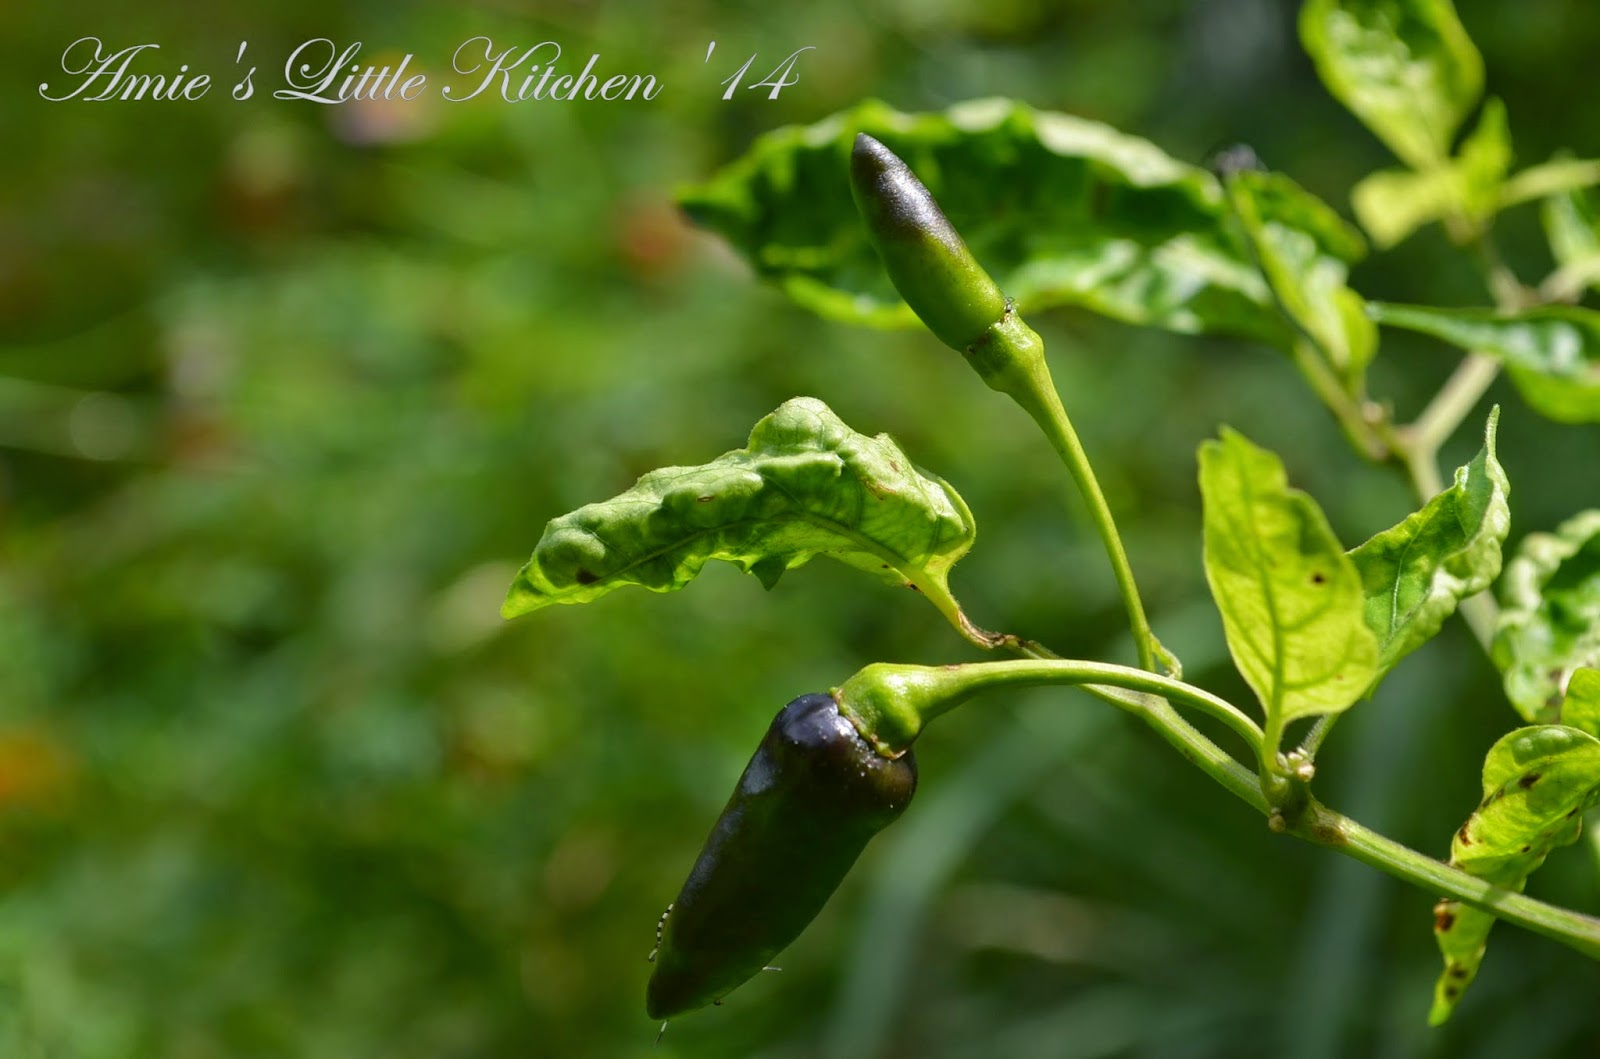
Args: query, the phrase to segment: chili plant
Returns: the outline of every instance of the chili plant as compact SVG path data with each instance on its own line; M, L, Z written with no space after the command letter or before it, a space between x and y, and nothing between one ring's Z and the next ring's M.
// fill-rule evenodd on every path
M1447 1020L1476 973L1496 918L1600 958L1600 919L1523 895L1524 883L1552 851L1581 837L1584 812L1600 802L1600 508L1580 512L1552 532L1530 534L1501 574L1511 488L1496 455L1498 410L1486 413L1480 451L1445 484L1437 458L1502 370L1536 412L1589 429L1600 420L1600 314L1577 303L1600 284L1600 162L1560 158L1514 172L1506 108L1483 94L1483 63L1447 0L1308 0L1300 14L1301 38L1327 88L1394 152L1402 166L1368 175L1351 192L1360 231L1284 174L1262 170L1248 150L1227 151L1209 171L1104 125L1006 100L978 100L938 114L905 114L873 101L809 127L776 130L681 203L798 302L832 318L882 328L922 324L1038 424L1082 495L1123 599L1138 664L1064 658L1044 644L980 626L950 590L949 571L975 543L975 517L950 483L918 467L891 437L859 434L813 397L794 398L757 423L746 445L701 466L658 469L618 496L552 520L510 590L504 615L593 600L623 585L676 591L713 559L734 563L772 587L786 571L824 554L924 597L970 645L1015 658L931 667L878 661L780 711L660 928L647 1009L662 1019L720 1000L804 930L872 835L905 810L917 782L911 747L927 723L969 699L1019 685L1074 686L1138 718L1278 831L1353 857L1439 897L1433 925L1443 960L1430 1020ZM1199 449L1203 565L1236 667L1259 701L1247 709L1188 682L1151 627L1115 521L1024 315L1068 304L1138 325L1256 340L1288 356L1361 457L1402 470L1420 508L1353 549L1340 543L1315 499L1290 486L1280 458L1227 427ZM1481 804L1465 806L1446 862L1406 847L1323 804L1313 789L1318 753L1339 720L1458 611L1503 675L1507 699L1523 722L1486 751ZM1432 222L1480 260L1492 306L1443 308L1374 302L1348 285L1349 268L1372 244L1385 249ZM1401 423L1366 384L1383 326L1421 332L1466 351L1458 369L1415 420ZM1492 229L1498 211L1539 200L1556 269L1536 287L1522 283L1496 253ZM1191 725L1191 712L1218 720L1242 741L1243 761Z

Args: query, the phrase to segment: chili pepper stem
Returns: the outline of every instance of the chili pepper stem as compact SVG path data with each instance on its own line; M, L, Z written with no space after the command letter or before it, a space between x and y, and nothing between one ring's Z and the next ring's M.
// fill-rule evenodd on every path
M1333 849L1437 896L1458 901L1568 946L1591 958L1600 959L1600 919L1562 908L1492 884L1396 842L1319 803L1311 794L1303 778L1283 777L1289 793L1280 801L1269 802L1252 773L1178 715L1171 702L1193 707L1228 724L1259 756L1265 753L1264 733L1234 705L1208 692L1178 680L1123 666L1073 660L1027 659L932 667L879 664L866 667L834 692L842 710L865 732L913 739L926 722L982 692L1003 687L1058 685L1080 686L1093 695L1140 716L1185 756L1231 793L1268 817L1270 829Z
M968 360L990 387L1011 397L1036 422L1072 476L1106 552L1126 610L1141 668L1154 672L1158 658L1170 671L1177 671L1176 660L1158 643L1148 621L1140 594L1115 521L1087 455L1063 405L1044 356L1042 339L1009 308L1004 318L967 351Z

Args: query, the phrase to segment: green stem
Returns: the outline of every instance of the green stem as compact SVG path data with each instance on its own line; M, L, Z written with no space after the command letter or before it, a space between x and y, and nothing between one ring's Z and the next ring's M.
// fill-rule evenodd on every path
M1383 421L1378 406L1358 400L1350 394L1329 366L1326 353L1308 334L1294 344L1293 357L1297 367L1327 408L1334 416L1346 438L1361 456L1373 462L1382 462L1392 454L1378 425ZM1373 409L1377 423L1367 415L1367 408Z
M1435 459L1439 450L1477 405L1499 373L1500 365L1497 359L1480 353L1472 353L1464 358L1450 378L1409 428L1407 450L1414 456L1425 456L1430 460Z
M1310 811L1311 822L1294 831L1297 835L1329 847L1441 897L1456 900L1568 946L1590 958L1600 960L1600 919L1539 901L1524 894L1501 888L1422 854L1313 802Z
M1555 906L1489 883L1377 833L1315 801L1301 782L1289 781L1294 797L1287 802L1269 802L1257 785L1255 776L1185 721L1162 697L1198 709L1226 723L1260 755L1264 753L1263 733L1230 702L1181 681L1122 666L1082 661L1029 659L937 667L875 665L864 668L835 693L860 726L867 717L865 731L886 732L909 743L921 725L981 692L1005 687L1073 684L1142 718L1225 789L1267 816L1272 829L1333 849L1435 895L1466 904L1568 946L1593 959L1600 959L1600 919Z
M1154 671L1158 647L1115 521L1088 457L1062 403L1042 353L1042 341L1012 314L1015 326L1025 333L1017 345L1037 344L1037 355L1015 357L1007 366L1008 370L984 374L991 387L1007 394L1034 419L1070 473L1088 511L1106 553L1127 613L1141 668Z

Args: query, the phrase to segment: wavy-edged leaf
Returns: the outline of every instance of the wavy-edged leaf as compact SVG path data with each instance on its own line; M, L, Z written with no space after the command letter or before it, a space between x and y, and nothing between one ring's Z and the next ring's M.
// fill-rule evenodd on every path
M1246 169L1230 173L1226 179L1227 192L1233 211L1281 311L1316 344L1336 370L1348 379L1360 376L1377 348L1377 327L1365 313L1365 299L1347 286L1348 265L1365 255L1365 240L1327 205L1282 174Z
M1484 443L1476 457L1455 472L1453 485L1394 527L1378 533L1349 553L1363 581L1366 623L1379 640L1380 652L1376 682L1407 654L1435 636L1460 601L1486 589L1500 573L1503 545L1510 526L1509 481L1495 454L1498 407L1488 417Z
M1227 428L1219 441L1206 441L1200 448L1200 483L1203 502L1204 559L1207 578L1222 616L1227 642L1238 669L1262 702L1270 729L1298 717L1342 711L1358 699L1376 676L1380 644L1363 617L1364 599L1361 578L1315 501L1303 492L1289 488L1280 459Z
M781 128L761 136L748 152L706 182L679 191L679 202L693 220L725 237L759 273L806 307L833 319L884 327L916 327L917 320L894 291L858 217L848 178L848 159L856 133L867 132L904 160L930 190L985 269L1024 311L1075 305L1121 320L1188 333L1226 333L1284 346L1289 338L1259 274L1226 229L1221 188L1212 173L1178 161L1151 143L1082 118L1034 109L1006 99L965 102L942 113L904 113L872 100L811 125Z
M1483 85L1483 61L1448 0L1307 0L1300 12L1300 37L1326 87L1403 161L1418 170L1444 162L1457 129L1478 99Z
M1501 590L1502 606L1492 646L1492 657L1502 672L1507 696L1524 718L1530 721L1554 721L1572 675L1582 667L1600 667L1600 510L1587 510L1566 521L1553 533L1529 533L1506 568Z
M1600 422L1600 312L1573 306L1548 306L1504 314L1488 309L1448 309L1369 302L1368 310L1380 324L1421 332L1469 350L1482 352L1498 358L1528 404L1549 419L1570 423Z
M942 609L952 605L946 584L949 569L970 547L976 530L964 502L946 483L921 473L887 434L872 437L852 431L821 400L795 397L756 424L746 448L733 450L702 466L661 468L645 475L627 492L552 520L511 587L502 612L508 618L555 603L585 603L626 584L663 592L682 588L712 559L727 561L757 576L770 589L784 571L824 554L928 595Z
M1520 891L1553 848L1574 842L1581 832L1583 812L1600 802L1600 739L1575 728L1559 725L1539 725L1515 730L1498 741L1487 754L1483 772L1483 802L1452 839L1452 865L1504 888ZM1435 935L1446 965L1436 985L1430 1021L1435 1026L1447 1020L1479 969L1494 916L1447 899L1435 906Z

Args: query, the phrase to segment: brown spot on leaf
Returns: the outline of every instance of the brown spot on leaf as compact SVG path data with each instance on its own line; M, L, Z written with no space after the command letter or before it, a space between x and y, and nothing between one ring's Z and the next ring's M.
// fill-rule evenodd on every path
M1518 784L1522 789L1526 789L1530 788L1537 783L1543 774L1536 772L1526 773L1518 779Z
M1456 921L1456 916L1448 902L1442 901L1435 906L1434 912L1435 916L1434 929L1438 932L1447 932L1452 929Z
M586 569L581 567L576 571L575 578L578 584L585 585L592 584L600 579L596 574Z
M1472 840L1469 835L1468 830L1468 825L1464 823L1457 832L1457 837L1464 846L1472 844Z
M1520 852L1527 853L1531 851L1531 845L1524 844L1524 845L1520 847Z
M1320 571L1314 571L1311 576L1311 582L1316 585L1320 585L1326 583L1326 576Z
M1456 979L1463 979L1467 977L1468 973L1466 968L1458 964L1452 964L1448 970L1449 976Z

